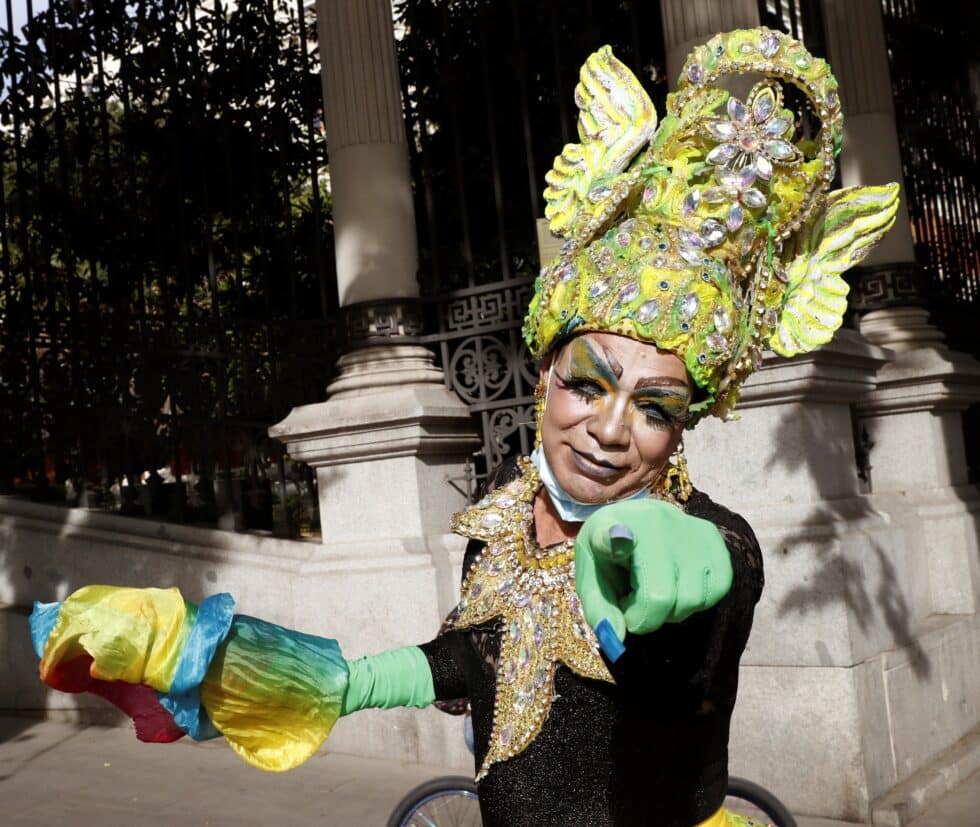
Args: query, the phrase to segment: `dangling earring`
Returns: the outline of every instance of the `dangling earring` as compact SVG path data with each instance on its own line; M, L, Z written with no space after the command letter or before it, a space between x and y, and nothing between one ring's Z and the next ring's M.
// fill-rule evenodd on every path
M654 495L660 498L677 503L682 503L687 501L693 491L684 449L683 441L681 441L662 469L659 479L654 485Z
M534 449L540 449L542 441L542 426L547 394L547 381L546 376L551 374L542 374L534 390L534 400L535 398L534 413L535 430Z

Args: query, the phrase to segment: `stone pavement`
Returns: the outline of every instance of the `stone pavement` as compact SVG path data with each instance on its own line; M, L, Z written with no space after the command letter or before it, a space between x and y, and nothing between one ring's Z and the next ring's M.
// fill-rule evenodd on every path
M5 827L83 825L103 827L222 825L334 825L383 826L394 804L415 784L446 772L442 768L321 752L298 769L281 775L259 772L243 764L222 741L196 744L187 740L168 745L140 745L128 729L95 727L26 718L4 717L0 721L0 821ZM980 777L978 773L908 827L979 827L980 820ZM801 818L799 827L845 827L842 822Z

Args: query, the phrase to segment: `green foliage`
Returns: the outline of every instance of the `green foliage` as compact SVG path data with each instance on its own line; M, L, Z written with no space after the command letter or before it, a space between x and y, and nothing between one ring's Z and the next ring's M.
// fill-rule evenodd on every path
M535 220L544 216L544 176L565 143L575 140L577 110L572 99L580 67L589 54L608 42L646 86L661 113L666 92L659 4L627 0L605 3L576 0L523 3L512 0L400 0L395 3L396 21L403 33L397 47L418 196L423 292L433 292L513 278L532 279L538 270Z
M325 322L336 308L329 201L321 187L326 168L314 20L299 18L294 0L243 0L226 6L218 0L55 0L15 38L0 45L5 94L0 103L0 145L3 185L0 364L0 476L55 481L71 475L119 475L176 461L213 477L212 461L240 468L256 439L292 406L321 398L332 355ZM274 447L265 444L255 465L263 466Z

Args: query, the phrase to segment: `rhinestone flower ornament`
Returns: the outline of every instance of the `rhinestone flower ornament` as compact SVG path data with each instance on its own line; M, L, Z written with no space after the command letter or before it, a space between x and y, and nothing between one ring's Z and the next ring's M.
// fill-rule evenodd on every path
M842 136L842 117L836 82L826 62L810 55L801 43L779 32L763 28L722 33L690 53L660 126L653 105L637 79L604 46L583 65L574 99L579 107L579 143L567 145L546 177L546 214L552 232L565 238L559 257L541 272L523 330L532 354L540 356L572 333L589 330L613 332L650 342L679 356L703 394L691 424L707 413L725 414L734 405L740 383L759 365L764 347L789 357L828 342L842 320L848 288L840 274L862 260L892 224L898 204L898 185L851 188L828 193ZM784 108L783 84L793 84L806 95L821 124L816 136L794 143L797 113ZM717 84L723 77L750 73L763 78L742 102Z
M764 82L754 88L745 104L735 97L728 98L726 118L713 117L705 119L702 129L707 136L720 142L706 157L707 162L731 170L750 170L759 178L767 182L771 179L775 165L789 167L799 165L803 159L802 153L790 142L783 138L794 123L791 118L780 114L782 107L782 96L777 86Z

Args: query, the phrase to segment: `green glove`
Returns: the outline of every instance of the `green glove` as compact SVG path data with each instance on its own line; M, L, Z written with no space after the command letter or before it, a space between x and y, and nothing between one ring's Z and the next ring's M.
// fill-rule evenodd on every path
M576 540L575 554L576 588L587 620L594 629L605 619L621 643L627 632L642 634L653 632L665 623L679 622L718 603L730 591L733 575L729 552L716 526L708 521L690 516L671 504L653 499L618 502L603 507L584 522Z
M388 709L399 706L426 707L435 701L435 694L432 676L428 661L421 649L415 646L408 646L348 662L349 673L348 684L341 708L341 716L366 708Z

